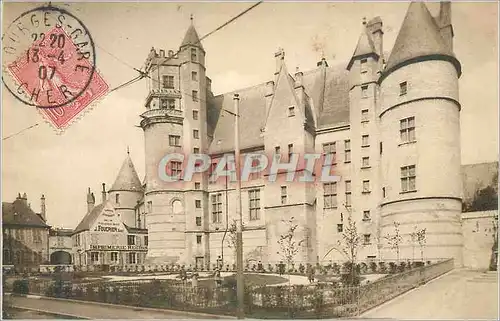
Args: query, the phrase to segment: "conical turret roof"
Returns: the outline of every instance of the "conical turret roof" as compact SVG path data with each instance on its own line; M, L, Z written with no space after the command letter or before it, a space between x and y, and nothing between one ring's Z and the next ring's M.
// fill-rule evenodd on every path
M446 45L441 35L435 20L431 15L426 5L422 2L412 2L409 6L408 10L403 22L390 56L387 63L386 70L391 69L409 60L419 57L434 55L442 55L454 57L453 53Z
M142 192L142 185L139 178L132 161L129 154L127 156L123 163L116 179L114 183L109 191L129 191Z
M203 47L200 40L197 32L193 24L191 24L188 29L186 33L182 42L181 47L189 45L196 46L202 49L203 51Z
M374 55L378 57L373 41L369 35L368 34L366 28L365 28L361 34L358 41L356 48L347 68L349 70L352 65L354 60L359 57L365 57L369 55Z

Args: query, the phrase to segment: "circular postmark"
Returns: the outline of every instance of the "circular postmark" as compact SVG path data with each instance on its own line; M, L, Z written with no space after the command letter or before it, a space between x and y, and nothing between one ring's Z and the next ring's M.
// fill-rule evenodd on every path
M55 108L64 106L73 102L87 91L95 73L96 59L94 42L87 28L82 21L66 10L50 5L35 8L25 12L15 19L6 29L2 36L3 46L3 62L2 79L5 86L12 95L25 104L39 108Z

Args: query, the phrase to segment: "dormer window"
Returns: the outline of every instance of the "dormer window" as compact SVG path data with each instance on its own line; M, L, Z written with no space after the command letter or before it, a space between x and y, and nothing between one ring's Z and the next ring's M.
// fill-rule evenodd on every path
M196 62L197 60L197 52L196 48L191 48L191 61Z
M295 110L294 106L292 106L288 108L288 117L292 117L295 116Z
M406 81L399 84L400 88L400 96L406 95L407 93L407 82Z

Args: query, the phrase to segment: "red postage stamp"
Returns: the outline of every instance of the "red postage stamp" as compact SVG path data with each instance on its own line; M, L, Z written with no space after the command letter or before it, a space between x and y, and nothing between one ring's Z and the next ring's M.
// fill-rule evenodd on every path
M9 79L6 80L4 67L4 83L9 91L18 99L28 105L36 107L43 116L47 120L58 130L63 130L74 120L82 115L89 106L108 92L109 86L97 71L95 67L95 48L91 37L87 29L78 19L62 9L51 7L42 7L21 15L15 22L7 35L12 43L4 53L10 54L13 58L8 61L7 68ZM25 37L24 42L20 35Z

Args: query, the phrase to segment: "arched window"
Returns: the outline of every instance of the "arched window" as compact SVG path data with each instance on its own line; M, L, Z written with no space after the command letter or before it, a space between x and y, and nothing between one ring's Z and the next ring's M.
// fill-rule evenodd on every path
M179 200L174 200L172 203L172 213L177 214L181 213L183 210L183 206L181 201Z

